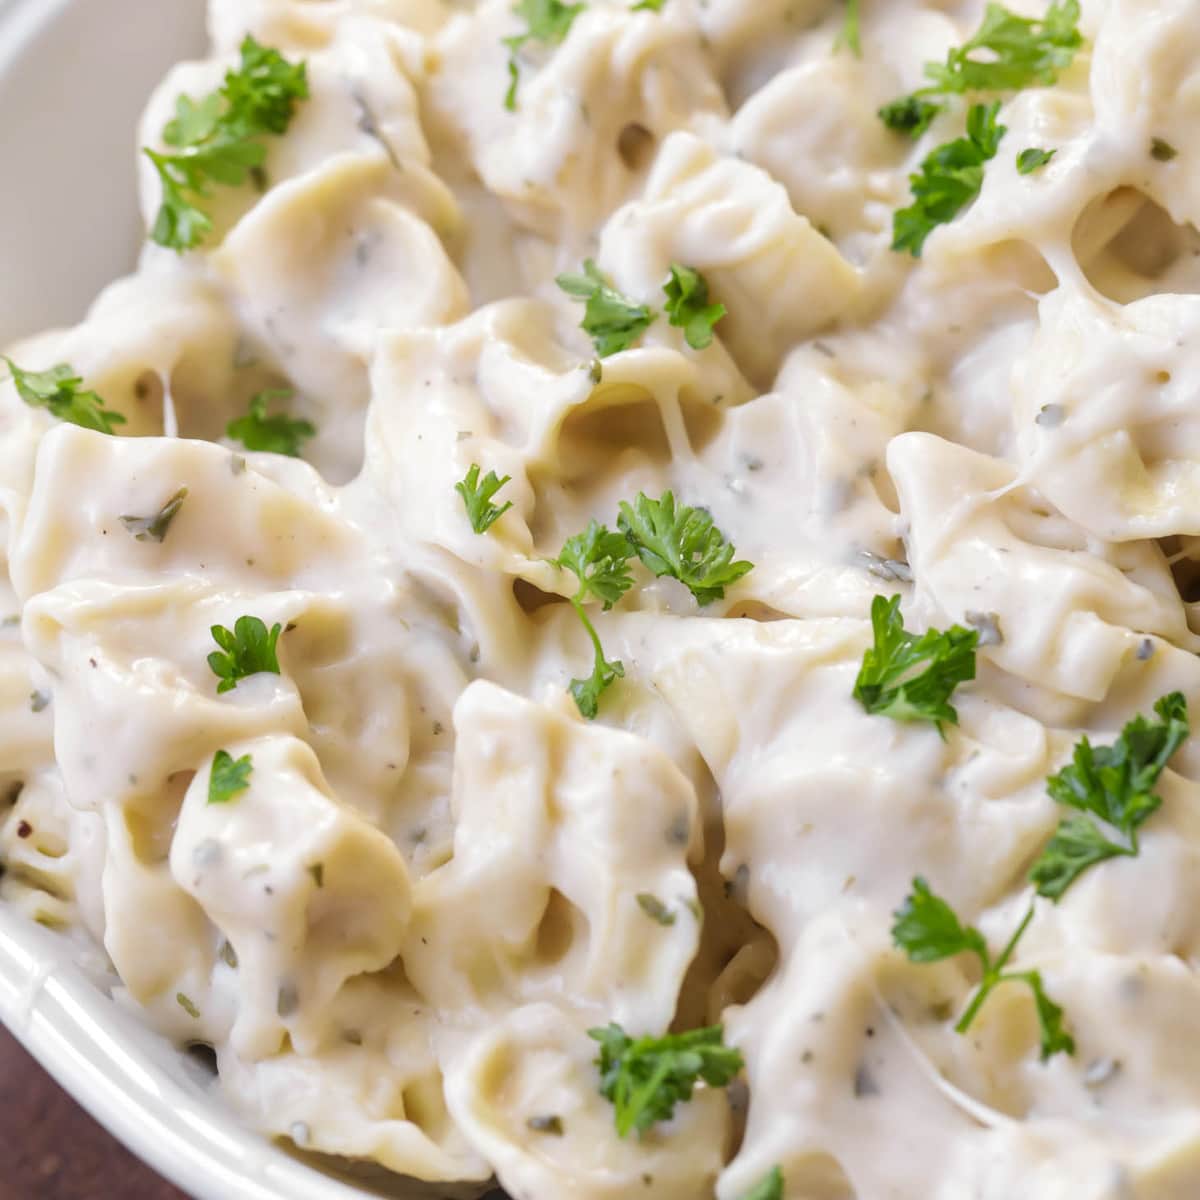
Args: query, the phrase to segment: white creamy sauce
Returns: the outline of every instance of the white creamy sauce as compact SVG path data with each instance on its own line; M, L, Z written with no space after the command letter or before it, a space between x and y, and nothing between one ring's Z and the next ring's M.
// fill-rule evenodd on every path
M1056 904L1040 899L1013 965L1040 971L1077 1048L1042 1063L1029 989L998 987L965 1037L952 1028L980 975L969 955L916 965L891 943L892 915L919 874L999 948L1030 903L1029 866L1062 815L1044 786L1083 732L1101 745L1172 689L1200 712L1200 617L1192 556L1200 530L1200 23L1196 0L1083 0L1083 47L1055 83L1003 95L1005 135L975 203L931 234L919 260L891 250L891 223L922 157L963 130L960 99L915 143L875 116L980 25L979 0L862 0L862 57L834 45L846 10L832 0L665 0L659 12L590 0L560 44L523 47L515 111L505 109L510 37L525 30L507 0L211 0L212 59L175 68L150 102L139 137L157 148L178 96L216 89L247 33L307 67L311 91L285 135L269 138L264 187L216 187L205 203L216 228L200 250L182 256L149 242L136 274L109 287L81 325L9 349L26 370L67 362L128 422L112 437L57 421L0 381L0 765L0 898L30 916L103 944L125 1001L179 1043L211 1043L229 1102L264 1133L475 1193L496 1177L515 1200L741 1200L778 1164L788 1200L1183 1200L1200 1194L1200 743L1191 738L1163 775L1139 853L1095 866ZM593 518L615 528L619 501L670 490L711 515L753 570L709 606L634 563L635 585L612 611L589 610L608 655L625 666L590 723L566 690L591 665L591 644L568 602L577 580L548 561ZM644 1137L618 1137L586 1030L616 1020L634 1036L719 1022L745 1057L744 1091L704 1087ZM898 593L909 630L965 624L980 631L977 678L956 690L957 727L870 716L852 696L874 595ZM553 282L591 256L622 294L661 313L633 347L596 363L580 305ZM265 388L293 388L289 412L317 427L302 460L242 450L224 431ZM210 630L247 614L281 625L279 667L217 694ZM700 271L727 313L702 351L662 316L664 278L676 261ZM472 464L512 477L497 498L513 506L480 537L454 488ZM206 802L215 751L253 758L249 786L225 805ZM184 486L188 493L161 541L135 539L122 515L151 516ZM140 160L147 225L160 204L157 176ZM1028 176L1014 162L1026 146L1057 151Z

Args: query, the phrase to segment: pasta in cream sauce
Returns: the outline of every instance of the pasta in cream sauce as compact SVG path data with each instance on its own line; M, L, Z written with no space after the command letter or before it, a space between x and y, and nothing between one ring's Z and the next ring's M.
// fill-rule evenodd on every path
M1004 132L972 200L930 231L918 255L893 249L893 224L931 152L963 134L970 96L941 95L929 128L907 137L877 115L981 27L981 0L591 0L579 6L456 0L210 0L211 58L175 67L149 102L138 139L159 152L179 99L218 90L248 36L306 68L307 94L243 185L210 187L202 205L213 227L185 254L149 239L136 271L103 292L82 323L8 348L24 371L67 363L123 422L109 434L62 419L1 381L0 899L103 949L120 999L179 1044L211 1044L227 1102L263 1134L477 1196L498 1182L514 1200L770 1200L1185 1200L1200 1188L1200 745L1186 740L1155 785L1162 802L1133 845L1090 869L1060 899L1035 898L1028 871L1064 815L1046 787L1084 734L1101 747L1169 692L1200 706L1200 138L1200 17L1194 0L1081 0L1078 47L1032 83L986 95ZM666 491L707 513L748 569L701 604L687 586L631 556L632 585L610 605L572 606L581 581L559 562L566 539ZM615 1023L634 1037L722 1024L745 1069L728 1088L702 1082L649 1130L620 1136L587 1030ZM892 719L856 699L875 597L898 595L906 630L975 630L975 673L954 690L955 723ZM914 962L894 940L893 922L919 876L997 951L1032 906L1011 966L1037 975L1064 1018L1075 1052L1039 1054L1039 1009L1030 987L997 986L964 1034L954 1028L981 976L970 953ZM555 283L587 262L618 298L652 314L625 347L601 354L586 329L592 302ZM250 615L278 631L277 661L218 693L212 631ZM248 448L227 432L260 396L303 427L298 455ZM682 264L724 309L707 340L665 316L664 281ZM487 530L473 529L459 484L473 467L504 480ZM592 627L615 673L589 721L569 689L593 662ZM153 161L138 162L148 231L165 196ZM529 37L523 14L558 12L556 37ZM1013 0L1013 12L1041 19L1045 0ZM1017 164L1023 149L1054 151L1033 170Z

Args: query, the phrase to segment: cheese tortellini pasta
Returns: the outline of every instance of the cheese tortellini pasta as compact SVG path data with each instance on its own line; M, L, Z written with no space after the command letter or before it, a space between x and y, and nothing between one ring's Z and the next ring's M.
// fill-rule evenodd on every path
M1094 867L1068 894L1030 904L1029 868L1063 816L1045 784L1084 735L1101 746L1168 692L1200 709L1200 16L1194 0L1060 0L1076 41L1016 86L936 95L913 137L878 115L990 20L1036 29L1045 0L862 0L210 0L210 57L173 68L146 108L138 169L148 240L135 272L106 289L80 324L10 345L0 408L0 900L111 965L114 993L178 1043L212 1046L227 1103L263 1134L458 1198L502 1188L514 1200L1184 1200L1200 1193L1200 748L1187 742L1164 770L1140 845ZM871 713L856 694L876 597L897 597L907 630L974 629L976 667L941 724ZM981 977L970 953L912 962L892 938L893 915L919 876L996 952L1029 909L1012 965L1061 1006L1075 1052L1042 1054L1032 990L998 985L965 1036L953 1026ZM600 1047L604 1031L653 1040L717 1025L734 1069L704 1074L631 1130ZM268 48L305 75L199 189L163 167L189 138L203 146L247 46ZM961 205L932 223L918 254L893 249L893 219L974 102L994 103L999 140ZM669 493L729 546L729 576L707 590L637 544L632 504ZM106 433L27 381L61 363L113 418ZM588 530L629 551L602 584L563 550ZM473 510L470 479L496 485Z

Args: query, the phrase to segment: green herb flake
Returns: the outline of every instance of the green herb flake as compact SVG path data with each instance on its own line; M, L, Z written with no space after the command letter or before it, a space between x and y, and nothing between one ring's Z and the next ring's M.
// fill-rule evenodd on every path
M120 413L105 408L103 399L95 391L81 390L82 379L69 364L60 363L43 372L25 371L8 358L4 358L19 396L29 407L46 408L57 419L105 434L113 434L114 426L126 424L126 418Z
M668 316L670 325L684 329L685 338L691 349L700 350L709 347L713 338L713 327L727 313L724 304L710 302L707 282L699 272L678 263L671 263L668 279L663 288L668 300L663 308Z
M229 423L226 429L227 436L240 442L247 450L273 452L292 457L300 457L302 443L316 435L316 427L306 420L293 419L283 414L267 415L267 405L271 400L291 398L291 389L270 389L257 394L251 399L247 414Z
M584 261L582 274L568 273L558 275L555 282L567 295L587 301L581 328L591 337L598 356L604 358L628 348L633 345L654 320L655 314L648 306L638 304L616 291L600 271L591 258Z
M179 991L176 996L176 1000L179 1005L193 1020L200 1020L200 1013L197 1007L187 995Z
M219 681L217 692L222 693L233 689L240 680L259 673L281 673L275 648L282 626L277 623L268 631L265 623L256 617L244 615L238 618L232 631L220 625L212 626L210 632L222 651L211 653L206 660Z
M944 110L944 106L925 100L914 94L900 98L885 105L878 110L878 115L885 125L894 131L906 134L914 139L920 137L929 127L934 119Z
M162 543L172 521L178 512L188 494L187 487L180 487L153 516L141 517L121 514L120 520L124 526L138 541Z
M777 1165L744 1197L744 1200L783 1200L783 1177L781 1167Z
M530 1117L525 1124L531 1131L556 1136L564 1136L564 1123L559 1115L541 1115Z
M211 766L207 800L208 805L227 803L249 787L249 780L252 770L251 756L247 754L234 760L230 754L222 748L215 753Z
M1074 1041L1064 1024L1062 1009L1046 993L1039 971L1004 971L1033 916L1032 905L999 956L993 961L982 934L974 926L964 926L946 901L932 892L925 880L918 876L913 881L912 890L894 916L892 931L893 942L913 963L928 963L945 959L964 952L976 955L982 970L982 978L970 1002L954 1028L961 1034L967 1031L991 992L1003 982L1020 982L1029 987L1033 995L1040 1028L1040 1055L1043 1062L1057 1052L1074 1054Z
M526 32L501 39L510 52L508 67L510 83L504 102L506 110L515 111L519 76L518 53L527 42L536 41L552 46L560 44L566 37L575 19L586 7L585 3L565 4L560 0L521 0L513 9L514 14L526 22Z
M468 518L475 533L483 534L513 505L510 500L498 508L490 502L500 488L511 480L511 476L498 477L492 470L480 481L480 466L472 463L463 480L455 484L455 489L462 497Z
M1047 780L1047 791L1058 804L1078 811L1064 819L1029 873L1038 893L1056 902L1079 875L1093 865L1117 856L1133 857L1139 853L1138 829L1162 804L1161 798L1153 789L1164 767L1190 733L1186 701L1182 693L1174 692L1161 697L1154 706L1157 722L1138 715L1126 724L1113 745L1093 747L1086 736L1074 747L1073 761ZM1114 841L1100 829L1094 817L1121 834L1122 841Z
M918 137L945 106L926 100L926 96L1015 91L1033 85L1051 86L1072 61L1084 41L1077 27L1081 9L1077 0L1065 0L1051 4L1043 18L1024 18L995 3L989 3L979 30L961 46L949 50L945 63L926 63L925 73L932 83L879 109L879 116L889 128Z
M643 564L658 577L670 576L684 584L699 604L704 605L724 597L726 587L735 583L754 568L749 561L733 561L735 550L705 509L677 504L671 491L666 491L657 501L640 492L632 505L624 501L620 503L619 527L629 540Z
M893 213L893 234L892 249L919 257L927 238L939 225L947 223L976 198L983 184L986 163L995 156L1000 142L1007 130L996 122L1000 104L996 101L990 105L975 104L969 109L966 135L937 147L922 162L918 172L910 176L913 204Z
M719 1025L656 1038L648 1035L632 1040L618 1024L612 1023L606 1027L589 1029L588 1035L600 1044L600 1052L595 1062L600 1071L600 1093L613 1103L616 1129L622 1138L635 1129L642 1136L656 1123L672 1118L676 1104L690 1100L696 1083L702 1081L712 1087L724 1087L732 1081L744 1065L740 1051L723 1043L724 1029Z
M857 57L861 57L860 16L860 0L845 0L845 12L842 25L834 44L835 52L845 46Z
M919 637L903 629L899 594L888 598L878 594L872 601L873 646L866 651L852 693L868 713L903 721L931 721L942 732L941 723L957 724L957 712L948 700L959 683L975 679L978 632L954 625L944 632L931 629Z
M1168 162L1177 157L1178 151L1173 145L1158 137L1154 137L1151 142L1150 153L1152 158L1159 162Z
M659 898L650 893L643 892L636 895L636 900L640 908L646 915L659 924L666 927L673 926L676 920L675 914L671 912Z
M1021 17L997 3L988 3L981 25L974 35L960 46L949 50L944 64L926 64L925 73L932 83L932 91L948 94L1007 91L1016 91L1032 85L1050 86L1056 82L1061 71L1069 67L1083 42L1078 26L1080 7L1078 0L1063 0L1051 4L1042 19Z
M1017 154L1016 164L1018 172L1022 175L1028 175L1049 163L1056 153L1054 149L1048 150L1030 147L1022 150Z
M320 862L310 865L307 869L315 884L318 889L323 889L324 885L324 863Z
M263 47L248 35L241 45L239 69L227 72L221 89L196 102L184 94L177 98L175 116L163 129L163 142L173 150L161 152L144 147L144 153L154 166L161 182L162 198L150 236L156 243L181 253L198 246L212 230L212 219L199 204L211 195L213 185L238 186L250 180L263 180L262 167L266 157L265 136L285 134L292 120L297 102L309 98L306 63L291 64L274 49Z

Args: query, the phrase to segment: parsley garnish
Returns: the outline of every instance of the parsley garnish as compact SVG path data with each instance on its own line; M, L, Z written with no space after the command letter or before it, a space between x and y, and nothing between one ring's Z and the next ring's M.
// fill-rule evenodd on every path
M1040 894L1057 901L1078 876L1094 864L1116 856L1135 856L1139 853L1138 828L1161 806L1161 798L1152 790L1166 764L1189 734L1186 699L1175 691L1159 699L1154 706L1157 722L1138 715L1126 724L1113 745L1093 747L1085 736L1075 747L1073 761L1047 780L1048 793L1056 802L1079 812L1064 819L1032 869L1029 877ZM1121 834L1125 841L1111 841L1094 821L1093 816Z
M878 114L888 127L918 137L927 127L943 106L924 100L924 96L1013 91L1035 84L1050 85L1057 81L1058 73L1070 65L1083 40L1077 27L1080 11L1078 0L1064 0L1051 4L1042 20L1018 16L999 4L989 3L979 29L967 42L948 51L945 63L926 63L924 72L932 84L882 107Z
M276 645L282 626L277 622L269 631L262 620L254 616L243 615L236 620L233 632L220 625L211 626L211 635L223 652L212 652L207 659L208 665L220 681L217 691L223 693L236 687L239 681L258 673L280 673L276 650Z
M55 418L106 434L113 434L113 426L127 423L122 413L107 410L100 396L93 391L80 391L81 378L68 363L60 363L43 372L32 372L21 369L11 359L5 358L19 396L28 406L46 408Z
M1056 902L1089 867L1116 856L1136 856L1139 852L1137 829L1163 802L1152 790L1166 764L1189 734L1186 699L1177 691L1159 699L1154 706L1157 723L1138 715L1126 724L1117 740L1109 747L1092 747L1085 736L1076 746L1072 762L1047 780L1047 790L1058 803L1080 811L1064 819L1029 872L1037 893ZM1033 992L1041 1030L1041 1056L1043 1061L1059 1050L1074 1053L1074 1041L1064 1028L1061 1008L1046 995L1038 971L1008 972L1003 971L1034 914L1032 903L999 957L993 963L981 933L972 926L963 926L946 901L933 894L923 878L913 880L913 890L895 916L892 938L914 963L933 962L964 951L977 955L983 969L983 980L955 1028L964 1033L993 988L1006 981L1024 981ZM1126 842L1111 842L1093 820L1093 815L1122 834Z
M878 110L878 116L890 129L907 134L915 139L925 132L935 117L942 112L942 106L922 99L916 93L898 99L889 103Z
M710 303L707 282L699 272L677 263L671 263L669 277L663 288L667 298L664 309L669 318L670 325L683 328L687 344L698 351L711 345L714 325L727 313L724 304Z
M144 517L121 515L120 519L125 528L139 541L163 542L169 526L188 494L187 487L181 487L170 497L159 511L152 516Z
M472 463L463 480L455 484L455 489L462 497L471 526L476 534L484 534L512 505L511 500L499 507L491 503L492 498L500 488L510 481L511 476L498 477L492 470L480 481L479 477L480 467Z
M725 587L733 584L752 569L753 564L746 561L733 562L734 548L714 524L711 515L704 509L681 505L677 508L673 492L665 491L659 500L651 500L640 492L632 506L623 500L620 504L619 527L628 538L641 561L658 577L670 576L685 584L701 606L723 597Z
M920 171L909 178L915 203L894 213L892 249L919 257L925 241L934 228L951 220L979 194L984 178L984 164L995 156L1000 141L1007 130L996 122L1000 105L998 101L987 106L980 104L973 105L968 114L966 135L937 147L921 163Z
M634 551L624 535L611 531L593 519L584 532L568 538L555 564L573 572L580 584L571 602L593 645L594 665L592 675L585 679L572 679L569 689L582 715L589 719L596 717L600 695L619 677L624 677L624 665L618 660L610 661L605 658L600 640L582 605L591 597L601 601L604 610L610 609L633 584L627 561Z
M161 152L143 148L162 181L162 200L150 235L157 244L182 252L198 245L213 228L210 217L197 203L211 193L212 185L238 186L261 168L267 153L261 137L286 133L298 101L309 97L305 63L291 64L274 49L264 47L248 35L240 47L241 61L238 71L227 71L222 87L198 102L183 94L176 99L176 116L164 127L163 140L174 152Z
M227 803L235 796L249 787L249 779L252 769L251 756L247 754L235 760L226 750L220 749L215 753L211 768L207 801L209 805Z
M516 96L519 80L518 52L528 42L534 40L551 45L558 45L565 39L576 17L587 6L583 3L565 4L558 0L521 0L512 11L525 20L527 27L526 32L501 39L510 51L508 67L510 78L510 85L505 98L505 108L513 112L516 107Z
M185 993L177 993L176 1000L180 1007L193 1019L198 1020L200 1017L200 1012L194 1003Z
M676 1103L689 1101L698 1080L716 1088L728 1085L744 1065L740 1051L723 1045L723 1027L719 1025L659 1038L645 1036L633 1041L615 1022L606 1027L589 1029L588 1033L601 1047L596 1063L601 1072L600 1093L614 1104L616 1129L622 1138L633 1129L642 1135L658 1122L672 1117Z
M965 952L974 954L980 962L983 977L971 1001L954 1028L963 1034L970 1026L988 996L999 985L1006 982L1023 982L1033 992L1040 1028L1041 1058L1044 1062L1056 1052L1074 1053L1075 1045L1063 1022L1063 1010L1046 994L1039 971L1004 971L1033 916L1032 904L998 957L993 962L982 934L974 926L964 926L946 901L932 892L924 879L918 876L913 880L912 891L895 915L891 938L913 963L931 963Z
M666 0L639 0L639 2L632 5L631 11L647 11L660 12Z
M781 1167L777 1165L745 1196L744 1200L783 1200L783 1177Z
M555 281L562 290L573 297L587 300L581 327L592 339L597 353L601 359L626 349L633 344L653 321L655 314L649 307L635 303L615 290L601 273L592 259L586 259L583 265L583 274L566 273L558 276Z
M1045 165L1057 154L1055 149L1048 150L1030 147L1022 150L1017 155L1016 164L1018 172L1023 175L1028 175Z
M226 430L227 436L242 443L247 450L272 452L299 458L302 442L316 435L316 427L306 420L292 419L283 414L267 416L266 407L269 400L289 398L293 393L288 389L271 389L255 395L251 400L247 414L229 423Z
M848 47L856 57L861 57L860 25L859 0L846 0L846 9L842 27L835 41L834 46L835 51L844 46Z
M989 3L980 27L968 41L948 52L945 64L928 63L924 72L934 85L925 91L945 94L992 91L1015 91L1034 84L1048 86L1056 83L1059 72L1070 65L1083 40L1077 27L1080 14L1079 0L1063 0L1051 4L1042 19L1020 17L998 3Z
M904 629L899 608L901 596L874 596L871 611L874 644L865 652L852 694L869 713L906 721L925 720L934 722L941 733L941 722L957 723L957 712L948 701L958 683L975 679L975 655L979 632L954 625L944 632L932 628L919 637Z

